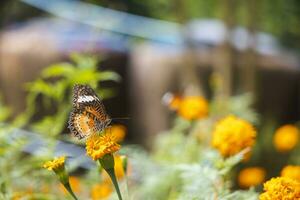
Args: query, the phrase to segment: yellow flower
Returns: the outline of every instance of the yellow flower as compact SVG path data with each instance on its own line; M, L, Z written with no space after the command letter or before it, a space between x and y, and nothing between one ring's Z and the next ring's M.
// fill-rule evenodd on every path
M242 170L241 170L238 176L238 180L239 184L242 188L247 188L249 187L258 185L264 182L266 174L266 172L263 168L259 167L248 167L250 168L246 168Z
M242 119L240 119L232 115L226 117L218 122L217 123L213 132L212 145L213 147L217 148L222 155L226 157L229 156L236 154L242 150L246 148L252 147L254 144L256 136L256 131L252 125L246 121Z
M43 167L49 170L53 170L57 176L59 180L67 190L71 196L73 196L74 199L77 199L75 195L70 186L69 179L69 177L65 169L65 156L60 156L62 157L55 158L54 160L46 162Z
M91 192L91 196L92 200L100 200L108 198L112 192L112 188L110 184L103 183L101 184L97 184L92 187Z
M120 145L115 142L115 139L112 134L108 134L98 135L95 134L88 138L87 142L86 143L86 149L87 153L93 160L97 160L103 157L104 155L113 153L119 150L120 149Z
M202 97L198 96L187 96L182 99L179 105L178 111L178 115L188 120L200 119L206 117L208 114L208 104L206 100Z
M297 127L293 125L285 125L276 130L273 140L274 145L278 152L286 152L291 150L297 145L299 138L299 131Z
M122 179L124 177L125 173L124 169L122 156L118 155L115 155L114 158L115 163L114 168L115 174L118 179ZM106 172L102 171L102 174L104 178L104 181L110 182L110 178L108 174Z
M74 176L70 176L69 178L69 182L72 189L74 191L72 192L79 193L81 192L81 188L80 179ZM62 184L60 184L60 187L59 187L61 191L63 191L66 195L68 192Z
M62 157L55 158L55 159L51 161L47 161L43 166L45 168L51 171L51 170L55 171L59 171L64 169L65 157L66 156L60 156Z
M300 181L300 166L297 166L289 165L285 167L284 167L281 172L281 176L284 177L286 177Z
M106 132L112 134L114 137L116 142L121 142L123 141L125 136L126 136L126 127L123 125L112 125L111 127L107 128Z
M170 110L172 110L176 111L178 109L182 99L181 96L180 96L169 92L165 94L162 99L163 104L164 104L168 106Z
M273 178L265 183L264 184L264 193L261 194L259 198L261 200L295 200L300 199L300 182L286 177L276 177L278 178Z

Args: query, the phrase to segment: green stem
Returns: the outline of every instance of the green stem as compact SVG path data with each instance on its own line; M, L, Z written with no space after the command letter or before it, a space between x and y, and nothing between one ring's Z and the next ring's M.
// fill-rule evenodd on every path
M64 186L70 194L75 200L79 200L78 199L74 193L69 183L69 182L65 184L64 185Z
M109 168L111 169L106 169L106 171L109 175L112 181L117 193L119 200L122 200L121 192L120 191L117 180L115 175L114 168Z

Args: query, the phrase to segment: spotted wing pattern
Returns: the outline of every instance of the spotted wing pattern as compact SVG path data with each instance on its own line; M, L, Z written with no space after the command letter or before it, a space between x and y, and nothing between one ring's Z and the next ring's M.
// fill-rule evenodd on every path
M111 118L106 113L105 108L101 100L90 86L86 85L75 85L73 92L73 109L70 115L69 122L69 128L72 134L80 139L90 136L90 135L103 130L110 124Z

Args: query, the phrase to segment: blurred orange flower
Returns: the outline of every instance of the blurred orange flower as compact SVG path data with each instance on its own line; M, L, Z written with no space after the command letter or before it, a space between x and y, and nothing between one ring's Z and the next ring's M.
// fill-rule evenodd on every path
M49 193L50 191L49 185L45 184L44 184L40 187L40 191L43 193Z
M246 168L242 170L241 170L238 176L238 181L239 185L243 188L249 188L249 187L258 185L264 182L266 174L266 172L263 168L259 167L248 167L250 168Z
M91 192L91 196L92 200L100 200L107 199L110 195L112 192L112 186L110 184L104 183L100 183L102 184L97 184L92 187Z
M168 106L170 110L172 110L176 111L178 109L182 99L183 98L179 95L177 95L169 92L165 94L162 99L163 103L164 104Z
M105 134L100 135L96 135L98 134L93 135L87 139L86 145L86 149L87 153L93 160L97 160L103 157L104 155L113 153L119 150L121 146L115 142L115 139L113 135L108 133Z
M255 142L256 135L256 131L254 127L248 122L242 119L240 119L232 115L230 115L217 122L214 131L213 130L212 146L219 150L220 153L225 157L233 155L238 153L244 149L253 146ZM244 156L247 157L247 154Z
M300 181L300 166L297 166L289 165L285 167L284 167L281 172L281 176L283 177L287 177L292 179Z
M185 119L190 120L200 119L206 117L208 114L208 105L207 100L200 96L187 96L182 99L179 105L177 113L178 113L178 115Z
M34 199L33 191L31 190L27 191L21 192L15 192L12 197L12 200L16 200L29 199Z
M110 126L112 127L107 128L106 132L107 132L113 135L115 139L116 142L122 142L124 139L125 138L127 129L126 128L124 125L117 124L115 125Z
M277 178L273 178L265 183L264 184L264 193L262 193L259 197L260 200L295 200L300 199L300 182L286 177L275 177Z
M284 125L276 130L273 140L274 145L277 151L282 152L286 152L291 150L297 145L299 138L299 131L297 127L293 125Z

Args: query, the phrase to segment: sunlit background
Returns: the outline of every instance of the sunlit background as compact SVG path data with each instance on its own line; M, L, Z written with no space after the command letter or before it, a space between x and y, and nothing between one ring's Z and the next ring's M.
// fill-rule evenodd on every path
M28 199L58 199L73 198L60 188L54 175L41 168L41 163L48 159L62 155L67 156L71 175L70 180L81 189L74 192L79 194L80 199L93 199L118 198L111 187L95 182L98 170L88 173L95 165L85 154L84 143L71 135L67 122L72 106L72 89L75 84L89 84L103 100L107 112L113 121L110 131L120 135L122 146L120 152L128 157L128 177L121 184L121 192L130 199L201 199L201 188L210 187L197 182L193 188L186 177L176 184L156 181L154 172L160 164L169 165L185 164L182 169L192 163L196 163L211 158L218 149L224 166L230 165L226 173L217 167L224 180L224 186L218 177L209 179L217 180L216 194L207 193L214 199L256 199L263 190L263 182L283 174L282 170L286 165L300 166L299 136L300 102L300 0L254 0L248 1L226 0L125 0L1 0L0 5L1 14L0 57L0 156L0 174L7 174L0 179L0 199L25 199L17 196L31 195ZM217 131L216 124L227 116L240 118L256 130L256 139L253 151L249 154L242 151L247 145L235 152L227 153L213 141ZM233 128L245 138L251 131L240 124L231 124ZM224 137L224 144L233 145L230 138L235 132L223 127L224 132L228 131L229 136ZM187 97L197 97L196 104L179 104ZM234 191L251 187L248 193L236 197ZM227 162L223 160L241 151L243 155ZM134 170L142 159L144 172ZM178 177L168 174L169 182L174 182ZM300 167L294 170L300 182ZM192 135L198 144L197 148L191 140ZM194 117L192 113L198 109L202 110ZM258 180L251 180L252 176L262 177ZM16 183L12 180L20 177L21 181ZM300 185L296 189L300 196ZM83 188L85 182L90 188Z

